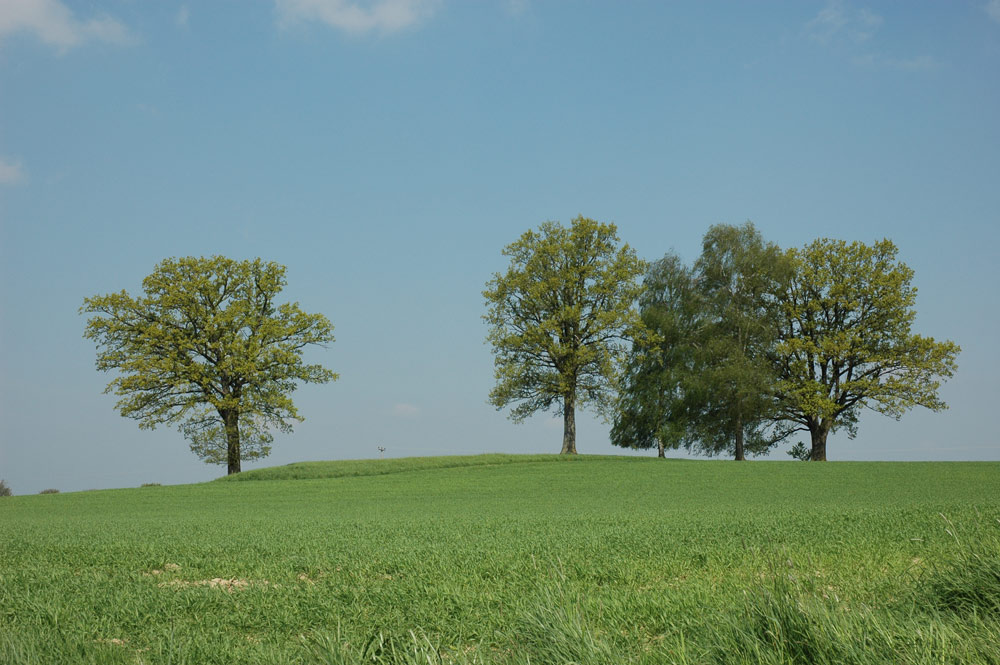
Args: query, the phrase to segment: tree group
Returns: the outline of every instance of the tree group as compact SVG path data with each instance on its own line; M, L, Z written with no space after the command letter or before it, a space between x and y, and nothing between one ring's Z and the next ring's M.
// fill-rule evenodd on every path
M784 250L764 240L752 224L712 226L705 235L700 257L689 267L672 253L646 266L627 245L619 247L615 226L577 217L568 229L549 221L503 250L512 260L506 275L496 274L485 292L497 380L490 401L499 408L517 402L511 416L516 420L553 405L564 417L563 453L576 453L574 405L591 401L612 423L611 443L629 448L685 449L702 454L761 455L797 431L810 432L809 460L826 460L827 434L842 428L852 437L864 407L897 418L914 405L938 411L947 407L937 394L941 381L954 375L959 347L951 341L940 342L912 333L916 289L910 285L914 272L896 258L897 249L889 239L869 245L820 238L801 249Z
M916 292L911 269L896 259L897 248L888 239L869 245L824 239L787 251L763 239L752 224L712 226L704 237L701 256L689 267L674 253L648 264L618 238L616 226L577 216L568 227L547 221L503 249L510 262L507 272L494 274L484 292L497 383L488 399L499 409L512 405L511 417L517 422L540 410L553 410L564 418L562 453L576 454L576 410L590 405L612 422L611 443L629 448L685 449L707 455L730 454L736 459L763 454L795 432L809 431L811 447L795 446L794 456L825 461L828 434L843 428L853 437L863 408L898 418L911 407L947 408L937 394L941 381L954 375L959 346L912 333ZM98 344L97 369L117 373L105 390L118 396L117 410L146 428L175 424L200 458L239 473L242 461L267 456L274 430L288 432L300 417L290 396L300 382L324 383L338 378L329 368L302 362L305 347L333 342L333 327L324 315L304 313L297 304L275 302L285 283L285 267L261 260L241 261L219 257L166 259L142 282L143 294L135 298L124 291L86 298L80 311L89 314L84 335Z

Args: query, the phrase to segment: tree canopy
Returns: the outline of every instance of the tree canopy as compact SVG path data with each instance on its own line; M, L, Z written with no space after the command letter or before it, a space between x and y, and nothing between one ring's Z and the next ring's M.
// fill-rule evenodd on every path
M782 435L773 425L776 376L771 355L778 336L777 299L790 272L790 262L776 245L766 242L750 222L741 226L715 225L704 236L701 254L691 269L684 266L678 256L669 254L654 264L644 281L640 299L643 321L656 335L654 343L637 341L633 345L611 437L615 445L645 448L656 442L662 457L663 449L681 446L707 455L727 453L742 461L747 453L764 454Z
M780 416L795 430L811 432L811 460L825 460L827 435L842 427L853 437L863 407L898 419L908 409L919 405L936 411L948 408L937 394L942 380L950 378L957 369L958 345L950 341L941 342L912 333L916 290L911 284L913 270L896 259L897 247L888 239L868 245L821 238L792 253L795 264L794 276L782 297L782 337L777 349Z
M97 369L118 372L104 391L119 397L116 407L122 416L137 420L140 428L152 429L159 424L176 425L189 440L192 451L208 463L227 464L229 474L241 471L241 461L265 456L270 452L271 430L291 431L291 421L302 421L290 396L300 382L323 383L337 379L336 374L320 365L302 361L305 347L333 342L332 325L324 315L305 313L297 303L276 304L275 299L286 284L284 266L259 259L243 262L216 255L210 258L164 259L142 283L143 294L135 298L124 291L86 298L80 312L94 315L86 321L85 337L97 343Z
M663 457L665 450L694 444L689 421L688 385L695 372L695 356L705 323L693 273L676 254L669 253L651 265L643 280L639 301L642 321L651 334L634 340L626 363L610 432L611 442L616 446L639 449L658 448L658 456Z
M603 411L611 405L620 366L627 352L626 338L639 336L643 327L635 303L639 290L637 282L646 265L627 244L620 247L616 226L577 216L568 228L556 222L544 222L537 230L529 230L502 251L511 260L507 273L494 275L483 293L488 310L484 318L490 326L487 341L492 345L497 384L490 394L490 402L499 409L516 402L510 417L518 422L539 410L554 408L564 421L562 453L576 453L575 407L591 404Z
M779 334L778 299L790 276L790 262L778 246L764 240L751 222L741 226L713 225L704 236L702 252L694 267L706 324L701 330L703 338L698 355L697 371L690 385L698 415L691 421L697 427L702 448L713 455L726 450L742 461L748 451L757 454L765 452L782 436L771 432L776 401L776 375L772 354Z

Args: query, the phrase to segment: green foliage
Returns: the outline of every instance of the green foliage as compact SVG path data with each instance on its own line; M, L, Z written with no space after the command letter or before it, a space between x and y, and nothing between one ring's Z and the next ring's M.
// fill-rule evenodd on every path
M575 407L591 405L603 411L611 405L616 379L627 350L625 338L641 336L642 324L634 304L639 292L636 281L646 267L627 244L619 247L616 226L577 216L567 228L555 222L544 222L537 231L528 231L502 251L511 261L506 274L495 274L483 293L488 310L484 318L490 326L487 341L492 345L497 384L490 394L490 402L499 409L516 402L510 416L518 422L539 410L553 409L564 416L565 426L563 452L575 452Z
M0 497L8 497L13 495L12 491L10 487L6 485L4 480L0 479Z
M645 449L657 447L662 457L664 450L696 444L688 420L687 387L695 373L697 349L706 324L694 272L686 267L677 255L668 254L651 265L644 279L639 300L642 322L653 335L634 340L626 365L613 419L610 437L613 444L622 447Z
M304 313L296 303L276 304L275 299L285 285L285 268L273 262L234 260L220 257L164 259L143 282L143 295L134 298L124 291L85 299L81 312L95 315L87 320L85 336L98 344L97 369L118 372L106 389L119 397L116 407L122 415L137 420L142 429L164 423L177 425L190 442L192 451L209 463L228 464L230 472L238 471L240 460L264 457L270 452L271 430L291 431L291 421L302 420L289 396L299 381L320 383L335 380L337 375L320 365L303 363L303 348L333 342L332 325L323 315Z
M60 490L53 488L49 488L43 490L38 493L40 494L58 494Z
M653 265L644 282L640 302L643 321L657 335L650 341L637 340L633 345L611 437L616 445L646 448L657 442L662 449L680 446L710 455L727 452L742 460L746 452L764 455L784 434L770 430L775 404L776 377L771 355L779 333L778 298L791 274L791 263L776 245L765 242L750 222L741 226L715 225L704 236L702 254L690 270L671 253Z
M765 242L751 222L741 226L715 225L704 236L702 253L694 266L706 324L702 329L696 367L689 387L697 416L693 420L701 450L710 454L729 452L742 460L745 452L765 454L782 436L769 436L767 429L775 409L776 375L771 356L779 334L779 297L791 276L792 264L776 244Z
M778 349L781 407L779 415L795 429L812 433L812 459L826 459L826 435L842 427L853 437L861 408L868 408L898 419L906 410L919 405L936 411L947 407L937 394L941 381L954 375L959 346L950 341L940 342L911 333L917 289L911 286L913 271L896 259L897 249L889 239L869 245L822 239L790 253L796 265L795 275L783 297L782 339Z
M998 663L1000 619L982 600L967 600L992 568L976 562L1000 551L1000 463L723 464L719 462L552 456L518 462L427 468L416 458L393 474L257 482L212 482L195 485L73 493L56 497L16 496L0 503L0 663L284 664L347 663L476 663L506 665L537 663L794 663L795 654L808 653L820 663L842 656L844 663ZM942 591L942 578L962 593Z
M811 455L811 450L801 442L796 442L793 447L786 453L794 459L802 461L808 461Z

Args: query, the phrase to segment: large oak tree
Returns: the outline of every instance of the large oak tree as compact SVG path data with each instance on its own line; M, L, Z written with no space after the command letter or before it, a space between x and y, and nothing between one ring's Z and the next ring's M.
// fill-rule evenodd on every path
M539 410L554 408L564 421L562 453L576 453L575 409L590 404L602 411L611 405L616 380L628 348L625 340L639 335L642 325L635 304L639 289L637 282L646 265L627 244L620 247L615 225L577 216L568 228L556 222L545 222L536 230L529 230L502 251L511 261L505 274L496 273L483 293L489 311L484 317L490 326L487 340L493 347L496 383L489 400L499 409L516 402L510 417L518 422Z
M937 411L948 407L938 395L939 385L956 371L959 346L949 340L941 342L912 333L916 290L911 284L913 270L896 259L897 247L888 239L868 245L821 238L792 253L795 263L795 275L783 297L782 341L778 345L780 416L795 429L811 433L811 460L826 460L828 433L844 427L853 437L863 407L898 419L908 409L919 405Z
M80 312L94 315L87 320L85 336L98 344L97 369L118 372L105 390L119 397L116 407L123 416L138 420L140 428L153 428L159 424L175 424L190 441L191 449L208 463L226 464L230 474L240 472L241 460L266 456L270 452L271 430L291 431L291 421L302 421L290 396L299 381L321 383L337 379L337 374L317 364L306 364L302 358L305 347L333 342L332 325L324 315L304 313L297 303L275 303L275 299L285 285L285 267L259 259L243 262L219 256L207 258L164 259L142 283L142 295L134 297L124 291L86 298Z

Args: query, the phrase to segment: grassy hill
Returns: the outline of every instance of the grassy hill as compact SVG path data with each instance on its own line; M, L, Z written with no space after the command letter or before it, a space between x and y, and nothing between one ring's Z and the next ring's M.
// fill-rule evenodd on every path
M306 463L253 471L211 483L0 499L0 663L971 663L1000 662L1000 463L837 463L682 461L645 458L484 455L480 456Z
M296 480L322 478L334 478L378 475L435 469L480 466L494 466L504 464L530 464L548 462L576 463L580 462L622 458L613 456L516 455L510 454L482 454L478 455L422 457L310 462L300 462L278 467L259 469L222 477L218 481L227 482L267 480Z

